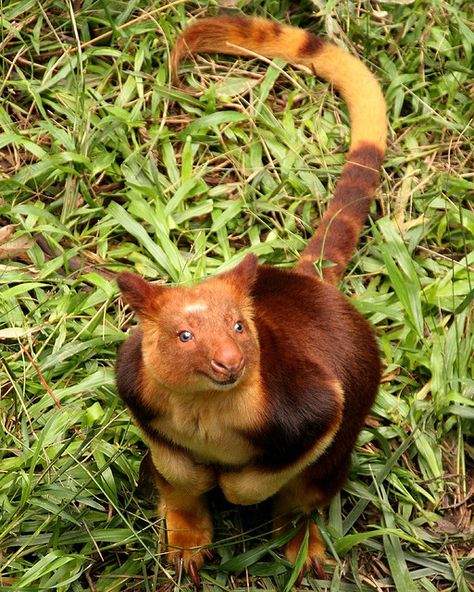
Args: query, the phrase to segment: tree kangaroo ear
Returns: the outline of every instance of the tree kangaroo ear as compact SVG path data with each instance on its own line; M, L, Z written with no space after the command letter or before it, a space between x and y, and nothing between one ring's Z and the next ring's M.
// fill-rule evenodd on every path
M166 289L158 285L152 284L134 273L128 272L122 272L117 279L118 285L125 300L136 313L140 316L150 316L156 308L156 303L158 296Z
M255 254L248 254L238 265L229 271L225 272L218 276L221 279L233 285L237 290L243 294L247 294L251 289L256 279L258 266L258 260Z

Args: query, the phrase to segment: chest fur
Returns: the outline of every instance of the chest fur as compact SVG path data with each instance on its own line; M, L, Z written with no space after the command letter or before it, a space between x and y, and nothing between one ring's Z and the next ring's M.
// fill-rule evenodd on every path
M226 465L243 465L248 463L255 454L255 450L251 443L243 436L240 430L245 426L248 413L247 409L242 410L240 397L225 396L218 400L220 393L214 393L212 399L206 396L173 400L169 400L163 413L150 424L169 440L187 449L196 462L215 463Z

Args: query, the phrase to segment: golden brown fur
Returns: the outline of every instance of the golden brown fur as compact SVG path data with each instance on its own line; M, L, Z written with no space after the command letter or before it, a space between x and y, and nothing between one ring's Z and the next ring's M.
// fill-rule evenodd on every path
M140 328L122 345L117 362L118 391L141 429L151 452L153 477L160 494L159 513L166 518L168 550L173 561L181 560L195 583L199 580L197 572L207 557L205 546L212 542L212 523L205 494L218 485L228 500L238 504L252 504L273 497L275 530L287 529L289 521L304 514L300 530L283 550L293 563L308 527L308 551L302 572L311 567L321 576L325 549L316 526L307 518L312 510L326 505L345 482L355 441L375 397L380 377L380 362L376 341L368 324L333 285L340 278L358 240L378 178L385 145L385 107L377 81L357 58L305 31L259 19L218 17L195 22L179 37L171 58L174 75L181 59L188 53L209 51L245 55L245 49L269 57L281 57L310 67L320 76L332 82L348 104L352 128L351 149L333 200L295 270L283 270L258 265L255 256L249 255L234 270L190 287L167 287L154 285L128 272L119 276L121 293L140 318ZM329 259L335 265L323 268L323 282L314 271L314 261Z

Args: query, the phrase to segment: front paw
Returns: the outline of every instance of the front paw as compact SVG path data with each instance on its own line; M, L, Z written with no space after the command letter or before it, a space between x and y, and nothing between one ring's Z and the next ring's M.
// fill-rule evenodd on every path
M251 505L259 503L269 496L262 489L259 479L259 475L248 471L234 472L223 472L219 477L219 485L224 494L225 498L231 503L241 505Z

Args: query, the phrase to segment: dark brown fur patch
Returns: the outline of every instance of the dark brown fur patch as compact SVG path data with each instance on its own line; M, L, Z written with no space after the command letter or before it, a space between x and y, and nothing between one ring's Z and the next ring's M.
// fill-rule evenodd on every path
M116 380L117 386L120 396L131 412L139 424L144 430L146 425L156 417L156 412L150 409L143 400L141 379L142 355L142 332L139 328L131 335L127 341L122 344L117 357L116 368Z
M315 234L306 248L298 268L303 273L314 273L313 262L322 259L335 262L336 266L323 269L323 278L333 284L343 275L346 266L356 247L360 232L367 219L373 194L378 184L383 157L383 152L377 145L366 143L349 153L340 178L336 186L335 193L321 221Z
M365 222L368 214L371 201L371 195L377 184L365 184L361 182L354 184L348 182L339 185L336 190L333 200L328 209L328 214L327 219L322 224L328 227L329 232L333 233L341 226L336 226L335 222L338 218L348 225L352 223L353 227L357 226L357 230L354 235L356 244L361 229ZM356 245L352 245L351 250L346 254L350 257Z
M323 47L324 41L319 37L307 31L305 40L299 50L299 55L304 58L312 57Z
M336 400L332 381L338 381L344 390L344 429L340 429L336 437L337 445L332 445L331 457L339 459L334 463L326 461L327 452L316 462L324 468L315 477L341 482L346 478L345 457L349 458L356 436L375 397L380 377L380 366L377 346L370 326L335 288L306 276L265 266L261 266L253 293L256 322L260 339L262 378L267 395L266 399L268 420L259 431L246 434L252 442L261 452L256 462L262 469L277 469L292 463L330 428L337 419Z
M275 22L273 22L272 25L272 36L276 38L280 37L280 36L282 32L282 27L279 23Z
M266 22L264 27L261 23L254 25L250 28L247 29L247 34L250 35L257 44L261 44L265 42L268 38L271 33ZM243 31L242 34L246 34Z
M364 191L378 183L379 174L379 170L367 167L367 166L354 162L348 162L345 166L338 185L340 187L339 191L341 191L341 186L347 189L358 186L362 187Z
M348 162L356 162L374 170L379 171L383 162L384 154L380 147L374 144L366 142L348 154L347 159Z
M360 230L366 220L368 213L372 196L378 184L383 155L378 147L371 145L365 145L349 153L340 178L336 186L334 197L330 204L327 214L324 218L328 218L328 223L339 210L343 212L344 217L352 217L354 222L359 228L354 243L350 248L350 253L340 248L349 258L356 245ZM332 229L336 232L336 226Z
M322 259L332 261L338 263L339 257L332 259L329 253L332 255L341 253L342 254L347 252L351 249L353 244L358 240L359 233L355 226L350 224L341 216L335 214L334 218L328 223L327 232L322 248Z

